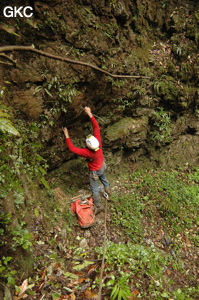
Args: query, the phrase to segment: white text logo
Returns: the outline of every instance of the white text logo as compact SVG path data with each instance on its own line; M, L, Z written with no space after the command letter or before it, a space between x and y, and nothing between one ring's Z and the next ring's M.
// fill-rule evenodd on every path
M3 11L4 16L8 18L13 17L25 17L30 18L33 14L34 13L30 11L33 11L33 8L30 6L26 6L24 7L22 6L18 8L16 6L12 7L10 6L6 6Z

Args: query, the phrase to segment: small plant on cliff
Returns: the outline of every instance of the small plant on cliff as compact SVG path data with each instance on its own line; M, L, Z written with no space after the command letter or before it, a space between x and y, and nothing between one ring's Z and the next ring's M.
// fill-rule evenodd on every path
M32 246L32 240L31 242L32 236L29 231L25 226L25 224L26 223L22 222L11 231L13 244L12 243L12 248L14 249L19 246L26 250L30 250Z
M14 135L19 136L20 134L16 128L14 126L11 120L11 116L8 112L9 108L8 107L4 105L0 102L0 130L5 133L9 133ZM3 89L1 89L0 93L0 97L4 96L3 95Z
M164 100L173 103L175 103L178 98L183 95L182 88L178 83L179 82L175 81L173 77L164 75L159 80L155 80L153 86L155 92L157 96L161 96Z
M150 136L150 140L158 144L165 144L171 142L171 119L168 113L161 108L158 108L158 110L154 112L154 120L153 127L154 125L154 130L151 131Z
M35 90L34 94L36 94L41 91L44 91L48 96L52 97L56 96L60 100L62 100L66 102L72 102L73 97L77 95L78 92L75 86L69 85L71 84L66 85L61 83L61 79L56 76L55 76L51 78L51 80L45 83L41 86L37 86Z

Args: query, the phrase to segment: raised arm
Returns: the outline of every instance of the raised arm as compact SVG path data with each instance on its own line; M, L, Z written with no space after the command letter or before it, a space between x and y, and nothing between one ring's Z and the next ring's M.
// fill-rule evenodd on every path
M69 136L68 129L66 127L62 128L63 131L66 139L66 143L68 147L69 150L75 154L79 155L80 156L84 157L88 159L91 159L92 158L89 151L87 149L83 148L79 148L74 146Z
M100 146L101 148L102 146L101 137L100 133L100 129L99 125L97 121L94 117L92 113L90 108L89 107L85 107L84 110L90 118L92 124L93 130L93 135L98 139Z

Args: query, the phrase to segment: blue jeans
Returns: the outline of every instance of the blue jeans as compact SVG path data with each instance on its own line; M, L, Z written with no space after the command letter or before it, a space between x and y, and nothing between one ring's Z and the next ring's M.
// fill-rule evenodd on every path
M98 178L100 180L104 187L109 187L109 183L106 177L106 167L105 163L104 163L101 168L97 171L90 171L89 175L90 183L90 187L91 189L94 202L97 205L95 206L99 206L101 204L101 200L99 192L98 182Z

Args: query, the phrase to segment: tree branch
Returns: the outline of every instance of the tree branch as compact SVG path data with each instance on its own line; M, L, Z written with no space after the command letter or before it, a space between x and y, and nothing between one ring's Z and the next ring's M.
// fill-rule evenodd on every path
M36 49L32 46L2 46L4 47L0 47L0 53L4 52L15 51L30 51L39 54L43 56L70 63L75 64L86 66L96 70L105 74L111 77L116 78L134 78L138 79L141 78L146 79L150 79L150 77L146 76L141 76L125 75L121 75L113 74L98 67L92 64L81 61L66 58L49 53Z

